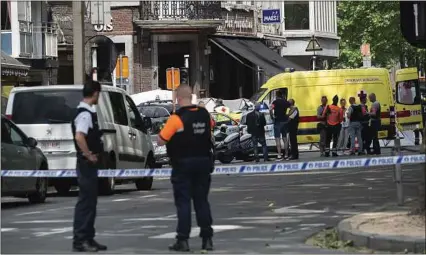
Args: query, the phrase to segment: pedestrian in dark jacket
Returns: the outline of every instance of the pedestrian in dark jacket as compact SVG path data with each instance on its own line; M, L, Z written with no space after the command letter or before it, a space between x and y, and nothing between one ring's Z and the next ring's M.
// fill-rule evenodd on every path
M268 161L268 149L266 144L265 133L266 120L264 114L259 111L260 109L260 105L261 104L257 103L254 110L247 115L247 132L252 135L252 140L254 148L254 153L256 162L259 162L258 149L258 144L261 144L263 151L263 155L264 161Z

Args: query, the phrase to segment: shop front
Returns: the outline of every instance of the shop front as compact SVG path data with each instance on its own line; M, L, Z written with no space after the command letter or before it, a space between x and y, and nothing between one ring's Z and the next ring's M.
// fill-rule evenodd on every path
M3 115L5 108L7 104L7 99L12 88L20 85L20 82L26 81L26 77L27 77L30 66L24 65L19 61L2 51L1 54L1 91L2 101L1 110Z

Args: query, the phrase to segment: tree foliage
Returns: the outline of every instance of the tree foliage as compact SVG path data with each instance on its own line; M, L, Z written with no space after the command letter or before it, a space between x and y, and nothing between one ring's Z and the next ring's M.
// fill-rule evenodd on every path
M353 68L362 66L362 57L360 48L363 43L369 43L370 47L373 66L390 68L399 62L402 67L407 66L418 66L426 61L426 51L412 47L402 36L400 26L400 17L399 2L395 1L391 2L387 1L340 1L338 4L338 33L341 38L340 43L340 57L333 65L334 67L345 68Z

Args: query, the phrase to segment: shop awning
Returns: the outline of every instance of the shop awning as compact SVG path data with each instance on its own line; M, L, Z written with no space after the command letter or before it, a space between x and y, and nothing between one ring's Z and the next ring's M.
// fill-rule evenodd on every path
M1 75L4 76L27 76L30 66L24 64L2 51L1 54Z
M220 48L241 62L233 53L237 54L241 57L246 59L256 65L262 68L267 75L272 76L284 72L285 68L293 68L297 71L306 71L306 69L282 57L276 52L269 48L259 40L253 39L229 38L213 37L209 40Z

